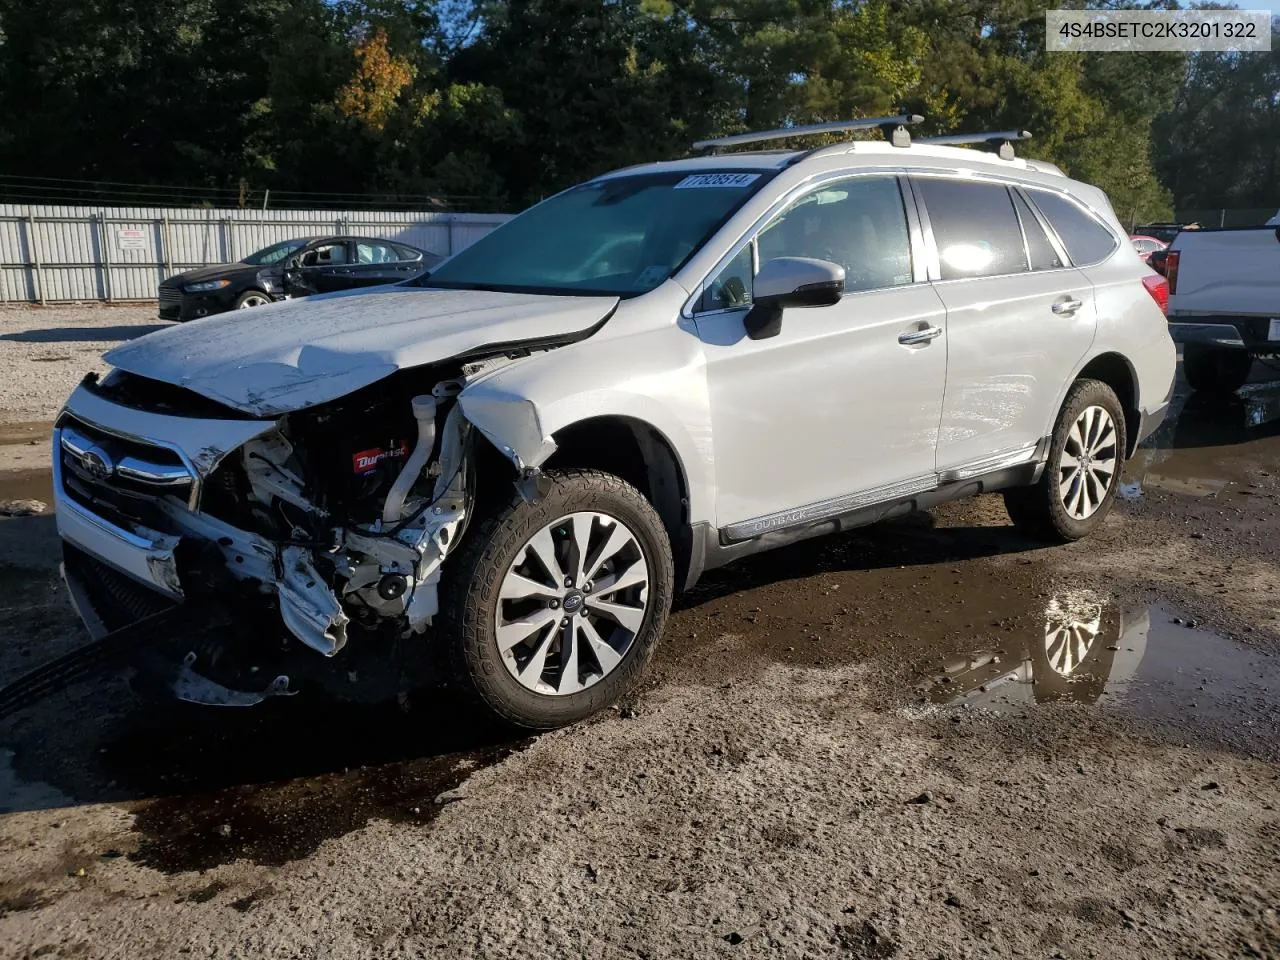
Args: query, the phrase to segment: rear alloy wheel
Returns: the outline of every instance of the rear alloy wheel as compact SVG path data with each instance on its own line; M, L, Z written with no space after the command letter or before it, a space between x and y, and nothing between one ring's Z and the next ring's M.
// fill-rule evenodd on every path
M237 300L235 306L236 309L246 309L266 305L271 302L270 297L266 294L260 291L254 290L250 290L241 295Z
M1082 380L1073 385L1060 412L1051 441L1049 457L1039 482L1033 486L1005 491L1006 508L1015 525L1032 535L1063 541L1077 540L1089 534L1104 520L1114 501L1127 448L1124 414L1113 390L1101 381Z
M616 476L590 469L548 472L552 489L532 505L517 496L470 533L444 567L443 597L446 628L455 647L454 667L484 706L513 724L530 729L547 729L574 722L616 701L631 688L652 655L670 609L674 583L673 561L667 534L653 507L639 492Z
M1239 389L1247 380L1252 368L1253 358L1247 351L1240 349L1217 348L1199 344L1186 344L1183 353L1183 370L1189 384L1194 390L1206 393L1232 393Z

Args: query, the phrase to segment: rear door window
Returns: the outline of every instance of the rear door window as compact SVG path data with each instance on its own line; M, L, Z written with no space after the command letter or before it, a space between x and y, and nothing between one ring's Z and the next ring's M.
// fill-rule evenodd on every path
M1029 191L1030 198L1044 215L1058 235L1074 265L1083 266L1099 263L1111 254L1119 244L1112 232L1074 202L1059 194L1037 189Z
M333 242L319 245L306 252L301 259L302 266L327 266L337 264L344 264L348 262L347 244L343 242Z
M938 252L942 280L949 280L1013 274L1028 271L1028 263L1022 235L1009 190L1000 184L945 178L915 177L913 183L924 199Z
M356 262L360 264L379 264L396 262L399 258L392 245L385 243L381 243L365 241L357 241L355 245L357 256Z
M1023 197L1018 191L1014 191L1014 202L1026 239L1031 268L1034 271L1061 268L1065 265L1051 243L1040 222Z

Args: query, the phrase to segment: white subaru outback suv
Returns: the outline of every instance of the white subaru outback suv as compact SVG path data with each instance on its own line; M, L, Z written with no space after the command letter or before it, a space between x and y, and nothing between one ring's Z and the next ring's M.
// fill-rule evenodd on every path
M105 378L87 377L67 401L53 435L56 503L66 579L77 610L98 637L145 617L159 617L164 680L183 699L249 704L270 695L338 685L437 650L479 701L512 723L540 729L579 719L620 697L650 660L676 591L690 587L705 570L761 550L983 492L1002 490L1013 522L1032 534L1069 541L1090 533L1110 510L1123 462L1165 416L1176 360L1162 308L1163 282L1139 260L1103 193L1033 160L910 139L900 117L817 128L884 126L886 142L845 142L812 150L719 153L613 171L537 204L412 283L310 298L168 328L111 350ZM180 622L198 628L213 610L237 624L188 642ZM703 143L715 151L779 132Z

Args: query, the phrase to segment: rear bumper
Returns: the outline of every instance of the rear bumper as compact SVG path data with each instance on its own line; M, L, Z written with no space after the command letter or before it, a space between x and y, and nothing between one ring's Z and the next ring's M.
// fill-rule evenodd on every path
M1169 318L1169 332L1176 344L1200 344L1228 349L1245 349L1257 353L1280 353L1280 341L1268 340L1270 329L1270 317L1210 316L1180 317L1175 316Z
M1137 447L1154 433L1166 419L1170 404L1167 400L1146 411L1140 411L1137 434L1131 445L1131 450L1136 451Z

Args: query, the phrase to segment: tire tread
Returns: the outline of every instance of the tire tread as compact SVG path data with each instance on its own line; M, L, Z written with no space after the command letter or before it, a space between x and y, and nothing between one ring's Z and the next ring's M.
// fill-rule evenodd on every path
M613 474L589 468L566 468L546 472L554 487L541 502L582 495L619 502L637 513L649 530L634 532L652 539L649 622L643 625L634 642L639 648L606 677L573 698L572 710L548 697L548 705L555 708L537 716L512 704L501 683L510 679L505 667L496 659L487 634L487 616L510 561L501 559L513 543L522 544L550 520L516 492L473 525L458 550L446 560L442 581L442 615L450 648L448 660L455 679L475 706L489 710L511 725L537 730L551 729L578 720L607 706L634 683L652 657L673 598L674 580L672 551L665 529L655 509L636 488ZM564 512L590 508L584 505Z

